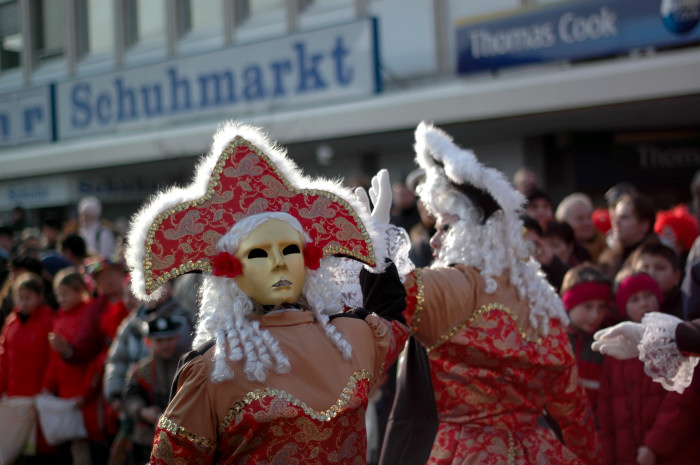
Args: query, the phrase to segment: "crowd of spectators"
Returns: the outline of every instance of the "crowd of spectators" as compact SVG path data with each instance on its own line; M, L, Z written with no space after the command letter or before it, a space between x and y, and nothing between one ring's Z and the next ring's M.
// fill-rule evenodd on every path
M38 411L38 435L21 449L15 463L142 463L149 454L155 424L166 405L177 360L191 345L196 316L198 276L183 275L154 302L139 302L129 291L128 276L120 246L122 238L101 217L101 203L92 196L77 204L78 220L74 225L56 218L47 219L37 228L29 228L19 208L8 223L0 225L0 397L47 395L72 402L69 407L80 414L85 429L71 438L58 440L42 428L50 422L49 414ZM688 456L688 445L680 441L664 441L658 428L668 428L668 411L688 401L679 394L656 389L648 397L616 384L638 374L639 365L610 362L590 348L594 331L627 319L637 320L646 311L657 310L683 318L697 317L700 309L683 291L691 288L691 280L700 280L700 242L698 236L697 201L658 212L652 200L627 182L612 186L605 194L606 205L594 205L589 196L581 192L571 193L555 203L530 169L521 169L512 180L526 200L522 216L525 234L531 241L533 256L540 262L550 284L560 293L570 317L569 333L581 377L597 417L608 462L624 463L632 449L638 463L684 463L673 458ZM429 266L432 258L429 242L436 224L417 199L414 191L424 176L418 169L393 185L394 203L391 222L407 230L411 241L411 257L417 266ZM370 407L378 424L369 429L377 436L369 441L377 458L396 383L390 378ZM650 407L621 419L617 403L621 392L650 401ZM643 422L642 430L621 439L613 433L638 420ZM685 417L683 426L700 432L700 420ZM691 193L700 195L700 178L691 185ZM651 295L649 306L638 304Z

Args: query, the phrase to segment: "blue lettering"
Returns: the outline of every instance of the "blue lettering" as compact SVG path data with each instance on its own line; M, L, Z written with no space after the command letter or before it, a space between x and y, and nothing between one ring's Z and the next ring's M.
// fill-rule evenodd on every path
M214 96L213 105L219 105L227 103L234 103L236 100L234 89L234 77L230 71L226 71L219 74L215 73L200 75L199 78L201 99L200 106L206 107L212 104L209 98L209 89L213 89Z
M344 64L344 60L349 53L348 49L344 47L342 36L338 36L336 40L336 44L331 53L332 56L335 62L336 76L337 82L341 85L347 85L352 82L354 75L354 69L351 67L345 69Z
M323 58L323 54L312 55L309 59L309 63L307 63L306 51L305 44L300 42L295 44L294 46L297 52L298 65L299 71L299 83L297 89L298 92L305 92L310 90L323 89L327 87L319 72L318 67ZM310 85L307 81L311 81Z
M274 77L273 78L274 83L273 96L277 97L284 96L286 92L283 86L282 74L284 73L289 74L291 71L291 62L288 60L285 61L273 62L270 65L273 72Z
M74 110L71 117L71 124L77 128L84 128L89 126L92 118L92 114L89 102L91 91L89 84L78 84L73 89L71 93L71 101Z
M0 135L1 133L3 139L7 140L10 136L10 120L8 114L0 114Z
M179 79L177 76L177 68L172 67L167 70L170 77L171 91L171 112L177 112L182 109L187 110L191 108L190 89L190 83L185 79ZM182 108L179 102L178 96L181 89L184 96L184 102Z
M97 99L96 104L96 108L97 118L99 122L103 125L107 125L109 123L112 116L111 109L111 99L109 94L105 92L100 94Z
M262 71L260 67L251 64L244 72L243 75L245 83L244 91L244 95L247 100L261 99L265 97L265 91L262 78Z
M130 88L126 88L123 83L122 79L119 78L115 80L117 107L117 120L122 121L135 119L137 117L136 104L136 95L134 90ZM128 111L124 108L128 106Z
M30 136L34 132L35 126L34 122L38 123L43 120L43 108L39 107L25 109L24 114L24 135Z
M155 84L149 89L148 87L144 86L140 89L143 97L143 103L144 113L149 117L163 114L162 95L162 89L160 85ZM148 96L153 96L155 103L154 107L151 106L151 100Z

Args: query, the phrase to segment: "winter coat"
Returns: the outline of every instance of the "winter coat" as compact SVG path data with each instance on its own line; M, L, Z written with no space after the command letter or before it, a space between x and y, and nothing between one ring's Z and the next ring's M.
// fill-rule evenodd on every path
M47 336L51 332L55 316L55 312L49 306L43 305L33 311L25 322L21 320L16 309L7 318L0 337L0 393L9 396L33 396L41 391L42 379L48 363L50 349Z
M607 465L636 465L637 449L644 444L657 454L657 465L670 465L695 463L700 455L700 442L694 440L700 432L700 390L697 372L693 385L682 394L666 391L660 383L655 382L645 374L643 363L637 359L621 360L606 357L603 366L598 406L599 433Z

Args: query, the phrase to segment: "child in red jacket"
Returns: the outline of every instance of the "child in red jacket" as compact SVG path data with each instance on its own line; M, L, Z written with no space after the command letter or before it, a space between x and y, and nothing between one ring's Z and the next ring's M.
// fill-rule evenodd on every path
M98 352L90 361L79 364L68 364L65 359L67 354L61 352L62 347L54 344L55 336L51 340L52 351L44 381L44 388L61 398L80 398L79 404L88 434L88 438L71 441L71 453L73 457L73 463L91 463L90 448L90 441L100 441L104 439L102 419L99 377L101 371L99 366L103 360ZM54 324L53 334L60 336L70 343L74 342L79 330L81 322L89 318L89 296L83 279L79 272L71 267L58 272L54 280L55 293L60 304L59 313Z
M608 464L661 465L694 463L700 455L700 444L688 437L698 430L700 406L696 406L695 395L692 389L682 394L670 393L644 373L644 364L636 358L623 360L606 357L603 366L598 406L599 431L604 455ZM619 309L632 321L639 323L645 314L659 309L662 298L662 292L657 282L648 274L641 272L632 273L625 270L617 276L616 299Z
M40 392L42 387L42 377L48 364L49 352L48 335L52 328L56 312L44 303L44 288L42 278L34 273L26 272L19 276L13 284L13 298L17 305L7 318L0 334L0 396L34 396ZM39 455L56 453L56 450L47 445L38 427L37 450Z

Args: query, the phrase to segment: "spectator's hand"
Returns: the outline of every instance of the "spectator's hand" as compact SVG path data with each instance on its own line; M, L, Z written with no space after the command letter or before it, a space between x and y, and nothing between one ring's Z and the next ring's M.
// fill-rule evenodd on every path
M595 340L592 345L593 350L598 351L603 354L608 355L621 360L639 357L638 345L641 340L643 333L643 326L639 323L627 321L618 324L614 326L597 331L594 335Z
M651 449L643 445L638 448L637 455L637 465L656 465L656 455Z
M69 342L62 336L58 334L51 332L48 336L50 346L54 350L63 358L68 358L73 354L73 349Z
M143 407L139 412L140 417L145 421L151 424L156 425L162 413L160 409L156 406L150 406L146 407Z
M362 187L358 187L354 192L357 199L366 206L367 210L371 212L372 219L383 224L388 224L390 219L390 212L392 201L392 194L389 174L386 169L382 169L371 179L371 186L369 190L369 195L375 208L370 209L370 203L366 192Z

